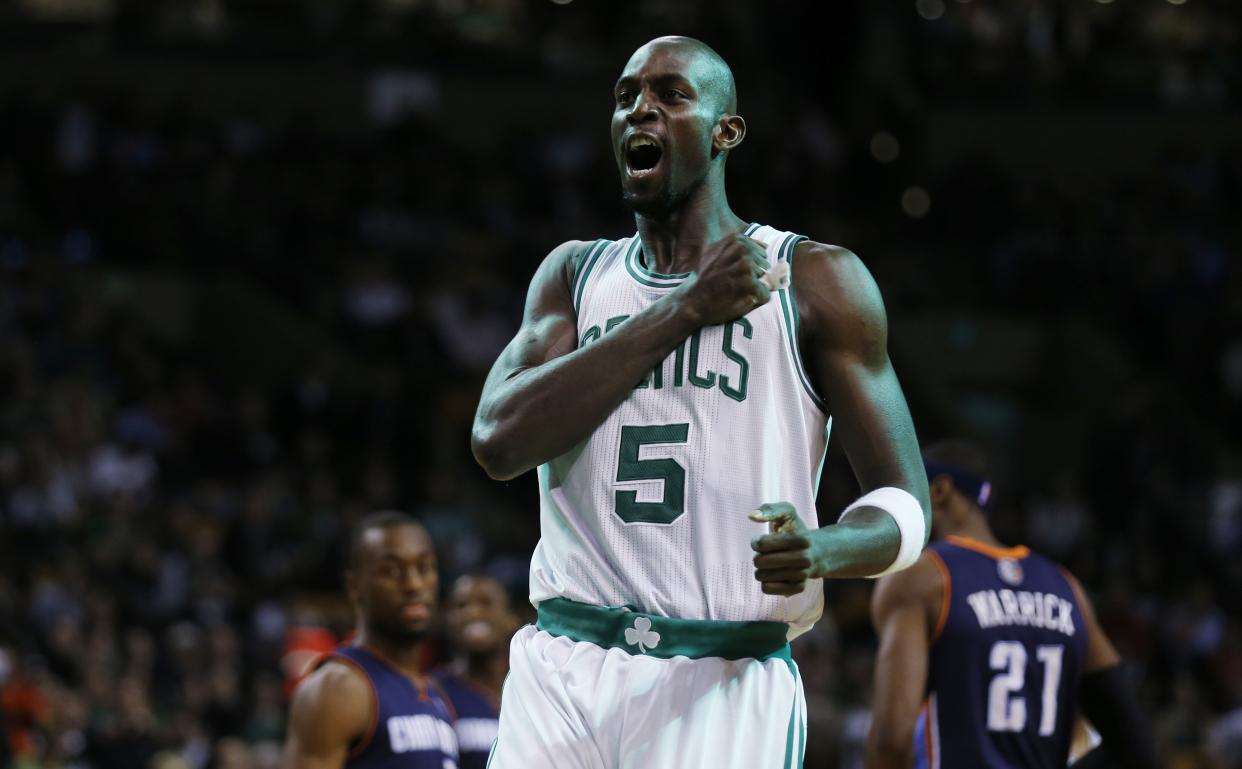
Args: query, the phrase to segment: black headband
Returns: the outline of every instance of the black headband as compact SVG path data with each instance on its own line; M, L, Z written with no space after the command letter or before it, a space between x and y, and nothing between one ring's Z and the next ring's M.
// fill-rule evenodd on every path
M929 481L940 475L946 475L951 478L957 490L967 497L975 501L981 508L986 506L991 496L991 483L972 474L951 465L933 461L925 461L925 467Z

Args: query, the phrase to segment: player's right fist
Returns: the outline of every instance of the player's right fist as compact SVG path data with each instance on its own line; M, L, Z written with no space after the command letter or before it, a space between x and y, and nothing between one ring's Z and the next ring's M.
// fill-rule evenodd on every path
M722 238L709 246L702 256L698 270L682 284L682 299L700 327L721 324L735 319L766 303L770 297L770 291L760 278L770 265L766 257L766 247L761 243L740 233L733 233Z

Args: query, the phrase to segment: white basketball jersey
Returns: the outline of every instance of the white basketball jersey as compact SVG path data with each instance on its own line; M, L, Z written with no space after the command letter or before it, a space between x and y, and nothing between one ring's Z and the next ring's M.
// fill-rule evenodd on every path
M790 623L790 639L810 628L822 612L822 582L812 580L803 593L789 598L763 594L754 573L751 539L768 529L746 516L764 502L790 501L808 528L817 528L815 499L831 423L810 385L798 353L796 311L789 288L773 292L770 301L731 323L703 328L693 334L648 375L583 444L539 467L541 539L533 555L530 575L532 604L553 597L606 606L629 605L641 611L684 619L738 621L766 620ZM618 241L597 241L580 261L571 289L577 314L579 347L591 344L678 286L690 274L660 275L645 269L638 235ZM766 245L770 263L789 262L800 236L752 224L746 233Z

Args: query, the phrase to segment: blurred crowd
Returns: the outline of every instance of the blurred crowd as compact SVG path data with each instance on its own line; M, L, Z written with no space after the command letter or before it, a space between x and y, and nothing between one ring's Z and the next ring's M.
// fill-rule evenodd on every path
M131 83L102 88L10 82L0 90L0 647L0 763L24 769L245 769L276 766L289 689L307 659L345 635L352 620L340 594L343 532L367 511L404 508L424 520L441 550L442 584L467 571L490 572L520 598L538 529L534 481L489 482L469 457L468 432L483 375L516 326L529 277L544 254L562 239L630 233L605 136L608 89L626 55L654 26L698 30L734 60L753 134L730 161L731 201L740 215L855 248L878 276L890 309L894 352L923 438L972 434L997 452L997 529L1060 560L1081 577L1139 685L1169 767L1242 767L1242 233L1242 146L1158 145L1146 163L1096 170L1084 155L1081 177L1027 181L983 154L965 151L929 171L927 126L941 103L993 104L1025 91L1073 117L1076 104L1114 97L1129 102L1138 124L1176 107L1221 122L1239 102L1238 28L1222 4L1156 2L1124 15L1119 3L918 2L903 10L846 11L826 37L842 46L842 65L814 92L789 86L814 63L815 47L775 37L783 29L821 29L793 2L714 15L710 3L634 3L625 21L612 9L515 2L392 2L372 12L424 19L427 51L494 54L500 64L472 62L480 82L515 59L555 83L571 61L591 62L581 120L539 125L496 117L480 104L471 119L499 121L489 143L472 142L434 107L380 120L361 109L349 131L306 111L276 112L149 92ZM867 613L868 583L830 585L826 618L794 646L809 698L808 767L860 767L874 644ZM283 13L290 3L162 2L167 17L245 40L245 13ZM847 462L834 448L824 477L820 513L826 521L855 494ZM951 319L926 351L902 351L900 331ZM122 12L112 22L121 42L172 33ZM1001 329L1039 340L1025 356L977 343ZM939 364L961 354L982 358L942 396ZM317 23L368 26L337 3L319 2ZM759 100L771 111L748 114L746 83L777 83Z

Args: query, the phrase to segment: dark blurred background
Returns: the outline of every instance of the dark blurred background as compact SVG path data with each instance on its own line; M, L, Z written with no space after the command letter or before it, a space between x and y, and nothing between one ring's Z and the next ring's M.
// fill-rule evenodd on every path
M290 682L309 656L333 643L351 624L340 590L342 535L363 512L395 506L418 514L439 542L444 577L485 570L521 597L538 528L535 481L490 482L471 460L467 436L483 375L518 324L528 278L549 249L565 239L632 234L607 141L612 84L632 49L656 34L689 33L714 45L734 66L750 135L730 160L730 197L739 215L852 248L869 264L884 291L892 324L891 350L924 440L964 434L993 450L1001 536L1040 549L1078 573L1137 679L1168 767L1242 767L1242 51L1237 3L1224 0L907 0L890 3L520 0L0 0L0 713L0 766L78 769L263 769L275 766ZM807 767L859 767L875 641L867 618L868 583L831 583L825 620L795 645L811 701ZM833 449L820 496L825 521L857 492L845 458Z

